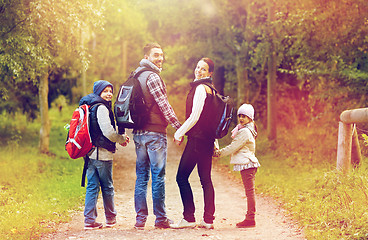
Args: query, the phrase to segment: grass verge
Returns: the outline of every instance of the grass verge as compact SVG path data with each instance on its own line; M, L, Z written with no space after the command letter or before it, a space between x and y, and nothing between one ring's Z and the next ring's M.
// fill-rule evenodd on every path
M256 176L256 192L277 199L281 204L298 223L300 227L304 229L304 234L307 239L368 239L368 213L366 209L368 202L368 178L367 174L368 166L367 159L364 158L359 168L355 169L345 175L336 170L336 155L332 153L337 142L336 136L324 137L323 141L310 139L313 132L308 132L304 129L293 129L286 135L281 135L278 141L279 148L272 150L270 143L262 133L257 140L257 156L261 164ZM219 159L221 164L229 165L229 170L233 169L229 164L229 157ZM223 139L221 146L225 146L231 139ZM236 176L240 178L238 173L233 172Z
M65 118L57 112L50 110L50 119L52 123L50 149L53 154L47 155L43 155L39 154L37 149L38 137L38 133L40 125L37 121L31 123L26 120L24 116L18 115L10 117L4 114L0 116L1 117L2 139L6 140L0 152L0 239L35 239L39 238L41 234L51 231L53 226L58 223L68 221L72 211L78 208L84 200L84 189L80 187L82 163L81 159L73 160L68 158L66 153L62 146L65 142L66 133L63 126L71 115L71 110L64 114Z
M256 191L260 194L265 194L279 200L282 205L299 224L303 228L307 239L368 239L368 215L366 208L368 201L368 184L366 173L368 169L367 159L363 160L360 167L345 175L335 171L335 149L337 138L319 130L320 135L313 139L316 131L301 129L288 130L285 134L281 132L278 142L278 147L273 150L265 136L262 132L257 140L257 156L261 163L261 167L257 173L256 180ZM55 110L50 109L50 118L52 125L50 140L50 150L53 155L40 155L37 150L39 122L30 123L21 115L9 116L5 114L0 115L0 136L3 140L0 155L0 239L38 239L42 234L52 231L56 224L70 220L70 213L79 208L83 202L85 189L80 187L82 164L82 159L71 160L63 148L67 132L62 128L69 120L74 108L70 107L61 114ZM218 160L220 164L228 165L230 172L229 157ZM228 136L220 141L222 146L231 141Z

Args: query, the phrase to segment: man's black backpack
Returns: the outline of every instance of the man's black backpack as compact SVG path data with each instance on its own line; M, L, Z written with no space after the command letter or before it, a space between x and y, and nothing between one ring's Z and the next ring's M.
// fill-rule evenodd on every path
M149 115L150 109L145 100L143 92L139 81L138 76L145 71L149 71L153 72L153 70L145 68L137 72L132 72L128 78L127 81L122 84L118 93L116 101L114 105L114 110L115 116L120 134L124 128L134 129L138 129L144 126L149 119Z
M213 120L211 123L211 128L215 134L215 139L220 139L227 135L233 116L233 111L234 111L232 99L228 96L225 97L218 93L216 89L210 84L204 84L204 85L209 87L212 91L213 99L212 104L213 102L213 113L212 118L213 116Z

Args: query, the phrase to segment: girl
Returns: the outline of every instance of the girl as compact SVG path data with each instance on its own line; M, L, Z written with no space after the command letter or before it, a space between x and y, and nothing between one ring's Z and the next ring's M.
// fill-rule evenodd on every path
M214 154L215 157L225 156L231 154L230 164L234 164L234 171L240 171L240 172L245 189L247 200L247 211L245 220L235 225L239 228L255 227L255 214L256 210L255 205L255 176L257 169L260 165L255 155L255 140L257 136L257 127L254 121L254 109L252 105L248 104L243 104L238 110L237 112L239 123L232 131L233 142L220 150L216 150Z

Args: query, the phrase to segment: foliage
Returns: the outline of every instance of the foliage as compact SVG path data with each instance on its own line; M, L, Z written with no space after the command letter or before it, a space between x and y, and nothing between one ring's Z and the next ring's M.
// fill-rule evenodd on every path
M237 100L239 85L238 79L244 79L246 100L254 104L263 122L267 121L266 107L267 91L266 81L268 50L271 33L276 45L278 72L278 101L289 100L294 104L286 106L293 115L292 124L312 120L316 115L303 113L301 105L313 112L318 104L326 100L324 92L328 89L331 99L339 99L344 95L353 98L358 106L366 105L367 80L367 2L362 0L348 1L344 0L332 1L309 0L305 1L283 1L273 6L268 4L273 1L252 1L190 0L185 2L176 0L136 1L126 0L122 1L65 3L61 0L55 1L54 7L47 8L53 1L35 1L3 1L2 16L3 24L1 30L3 35L0 54L3 63L2 82L0 92L3 99L18 99L12 103L4 100L0 105L1 110L14 111L16 107L24 105L18 103L26 101L24 112L35 118L36 103L35 98L36 94L26 94L29 89L36 90L38 78L44 65L52 66L50 77L50 103L60 95L65 95L70 102L76 102L82 94L80 76L82 65L87 69L87 87L91 88L93 81L104 78L118 86L136 66L142 56L142 48L145 43L151 41L159 42L164 48L166 59L162 76L168 86L169 94L184 96L188 89L188 83L192 81L194 65L201 57L208 56L214 59L216 64L215 85L223 92ZM274 7L276 18L274 22L267 22L270 7ZM280 124L288 125L289 121L280 112ZM88 63L87 52L91 55L92 62ZM14 97L10 92L22 92ZM84 38L79 36L81 27ZM89 26L103 26L103 28L93 28ZM71 17L62 18L66 14ZM11 87L22 85L16 89ZM82 40L85 48L81 47Z
M366 85L362 80L368 78L366 65L367 51L367 36L368 27L367 20L368 6L367 2L358 0L354 1L329 1L309 0L311 1L296 2L295 8L288 8L279 12L279 17L277 22L283 30L279 35L280 43L284 50L280 49L281 71L286 72L296 77L295 84L301 89L307 90L308 86L313 90L314 86L320 86L319 79L321 77L329 81L338 81L333 90L343 87L351 87L350 92L355 92L354 97L367 91ZM323 86L324 90L329 87Z
M31 118L35 118L37 95L34 93L30 95L29 89L33 89L36 87L40 77L46 74L59 71L68 71L71 67L81 68L78 60L82 61L85 67L87 63L87 57L85 51L80 43L81 41L80 32L82 28L98 26L102 18L98 1L79 2L74 2L62 0L52 0L42 1L40 0L14 1L5 0L0 3L1 16L0 39L0 60L1 76L0 93L1 101L7 101L11 98L15 105L1 104L0 110L7 110L8 112L20 109L28 113ZM25 98L31 104L21 104ZM22 88L18 87L21 84Z
M91 54L92 61L87 72L88 76L88 86L92 86L94 81L101 79L105 79L111 82L116 87L120 86L127 78L129 73L137 68L139 62L143 57L143 48L146 43L153 40L147 30L147 22L144 18L143 13L138 10L134 2L128 1L114 0L105 2L104 7L105 7L104 14L106 20L102 28L94 32L87 46Z
M239 84L247 84L248 98L256 108L256 121L263 125L267 124L267 89L266 82L268 51L271 38L274 42L277 54L277 94L278 130L277 149L272 149L267 141L260 138L258 147L262 166L257 178L258 190L264 193L279 196L286 206L303 224L315 227L307 228L311 238L320 233L327 238L364 238L366 217L358 205L365 206L366 180L360 170L355 171L349 176L343 177L330 170L334 167L336 149L338 117L343 110L367 106L368 76L368 2L364 0L338 0L334 1L314 0L257 1L249 0L236 1L208 0L154 0L69 1L63 0L0 0L0 102L1 122L0 129L1 145L6 148L0 164L17 167L9 168L9 174L20 176L13 170L21 168L26 170L21 161L30 165L29 178L40 180L40 188L50 175L59 176L60 166L47 157L39 158L33 151L39 126L38 121L28 122L24 115L17 113L18 108L31 119L37 119L37 109L38 81L45 72L49 73L50 90L49 101L56 105L62 105L61 112L53 113L53 125L65 109L63 95L67 103L76 103L82 93L82 69L87 70L87 85L90 89L94 81L103 78L117 85L124 80L127 73L135 69L143 55L142 48L147 41L159 42L164 48L166 61L162 75L168 89L168 97L179 117L183 121L185 108L183 101L188 90L188 83L192 81L195 64L202 57L207 56L213 58L216 66L215 83L220 90L237 100ZM26 204L37 194L26 192L16 193L13 187L0 182L1 188L15 198L0 198L15 204L14 199L26 199L21 203ZM64 132L52 130L51 150L59 159L65 152L56 146L65 139ZM275 11L275 22L267 21L271 9ZM28 143L29 149L22 150L23 143ZM76 162L71 161L66 164L75 167ZM21 156L14 157L15 151L19 151ZM366 154L368 149L363 148L362 152ZM22 179L31 182L25 175ZM12 232L23 232L18 228ZM318 210L311 205L321 206ZM47 169L52 166L56 172ZM9 176L16 183L17 179Z
M302 1L284 1L275 5L276 21L268 23L269 6L267 1L205 1L199 3L195 0L182 2L161 0L152 2L141 1L141 8L146 14L146 18L150 25L149 30L155 38L166 46L167 58L163 75L173 90L172 94L185 94L188 82L192 79L192 70L197 60L204 55L215 59L216 68L225 67L226 84L218 85L220 89L227 86L226 92L236 99L238 86L237 79L238 71L247 70L247 74L243 81L249 81L245 91L249 91L248 99L259 109L259 116L266 117L266 69L265 62L268 57L269 36L268 27L272 27L277 50L278 68L278 100L290 99L295 106L286 106L294 115L293 124L312 120L316 115L303 113L302 106L313 111L316 104L325 100L323 92L329 90L331 99L340 99L342 91L349 91L349 97L354 98L358 105L363 105L367 102L364 96L367 91L365 81L367 77L366 64L366 42L367 20L366 16L368 3L358 0L352 2L340 0L338 4L333 1L324 2L316 0ZM281 116L280 123L288 127L288 120ZM155 14L148 14L150 9L155 9ZM345 16L354 16L352 21Z
M80 180L82 164L81 159L73 160L69 159L65 150L59 146L64 146L66 133L63 126L69 119L73 110L71 108L63 109L64 114L61 115L58 108L51 110L51 119L53 124L51 149L53 153L48 156L39 154L36 149L39 125L38 119L32 123L24 124L27 120L25 115L18 114L10 118L8 114L1 114L1 133L2 143L0 162L0 187L1 191L0 204L0 235L2 239L30 239L39 238L41 233L51 231L55 224L69 220L71 212L79 206L83 200L83 190L80 186Z

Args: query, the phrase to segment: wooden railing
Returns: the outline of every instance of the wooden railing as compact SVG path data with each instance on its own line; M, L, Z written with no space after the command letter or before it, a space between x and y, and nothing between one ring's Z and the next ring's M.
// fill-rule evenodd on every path
M338 137L337 156L337 169L341 170L345 173L349 171L352 165L356 166L360 163L361 159L361 154L355 123L361 123L368 122L368 108L361 108L359 109L347 110L341 113L340 117Z

